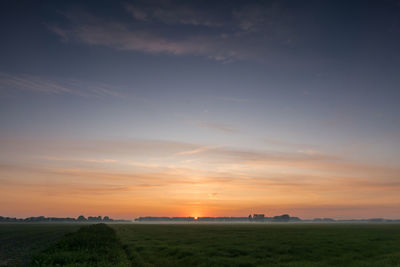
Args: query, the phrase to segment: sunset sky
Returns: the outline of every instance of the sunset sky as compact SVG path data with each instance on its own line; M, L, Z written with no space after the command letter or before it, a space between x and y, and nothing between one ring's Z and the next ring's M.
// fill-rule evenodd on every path
M342 218L400 217L400 1L168 1L22 1L2 0L0 8L0 215L17 217L98 215L131 219L138 216L247 216L251 213L265 213L267 217L285 213L303 218L325 217Z

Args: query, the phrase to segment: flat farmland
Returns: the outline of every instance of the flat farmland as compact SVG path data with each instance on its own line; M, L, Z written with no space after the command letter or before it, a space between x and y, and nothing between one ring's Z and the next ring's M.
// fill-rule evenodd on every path
M121 241L131 261L133 266L400 266L400 224L302 224L184 224L112 225Z
M0 223L0 266L24 266L28 264L32 256L33 255L44 249L61 238L67 233L76 231L83 225L77 224L62 224L40 223Z
M298 223L280 224L213 224L199 223L177 224L134 224L99 224L91 225L69 224L0 224L0 257L2 266L205 266L400 266L400 224L343 224L339 223L331 224Z

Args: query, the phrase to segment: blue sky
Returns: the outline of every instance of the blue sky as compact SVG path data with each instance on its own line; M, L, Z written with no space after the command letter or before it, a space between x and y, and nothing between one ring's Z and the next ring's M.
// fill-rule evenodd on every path
M240 214L257 206L264 213L283 202L304 216L319 215L303 197L290 199L290 190L272 190L288 198L264 200L261 196L247 203L253 191L237 195L234 187L213 188L210 181L221 171L216 166L229 159L231 170L223 169L224 175L235 177L237 166L249 178L272 179L276 173L293 173L292 180L300 181L296 175L317 175L315 181L302 184L305 189L317 185L325 189L332 185L322 185L328 177L335 177L336 194L310 190L310 195L318 195L323 205L344 207L334 199L350 197L346 181L357 182L361 191L348 204L362 216L375 216L359 207L388 207L383 216L392 216L391 207L400 203L398 196L382 202L369 199L365 194L365 182L376 185L375 191L368 186L377 197L382 194L382 185L392 184L394 192L399 185L400 131L399 109L400 23L400 1L349 1L345 3L334 1L112 1L99 3L87 1L1 1L0 12L0 123L2 183L13 188L15 202L24 203L18 195L31 185L22 167L30 166L35 169L31 174L35 187L45 186L48 194L60 187L38 178L38 170L53 168L86 171L100 168L117 173L123 172L145 176L159 168L175 169L186 168L192 170L182 177L190 180L197 173L203 173L198 182L204 187L191 208L205 214ZM41 210L15 208L4 212L12 215L23 215L43 211L53 215L56 211L44 204ZM192 203L177 189L164 198L176 204ZM99 211L95 196L91 194L85 213ZM64 199L59 201L71 215L75 206ZM175 214L190 213L189 209L182 212L170 203L166 210ZM148 191L138 203L147 203L157 192ZM290 160L315 163L294 168ZM243 200L247 204L239 209L225 208ZM348 216L339 208L333 209L332 216ZM87 185L73 184L78 188L97 188L93 181ZM68 184L74 175L60 178L60 184ZM133 215L123 208L117 215L128 217ZM139 215L145 204L132 207ZM131 147L133 153L129 154L117 147ZM207 198L215 193L221 196L221 200ZM363 178L355 177L353 171L366 174ZM290 185L284 178L273 181ZM161 211L149 204L155 215ZM260 161L265 163L264 169L257 169ZM314 174L315 170L323 168L325 173ZM195 186L181 190L197 191ZM113 187L108 180L103 188ZM251 180L244 183L252 189ZM136 156L136 148L144 153ZM236 162L239 153L242 162ZM47 194L37 193L45 199ZM98 144L98 151L92 147Z

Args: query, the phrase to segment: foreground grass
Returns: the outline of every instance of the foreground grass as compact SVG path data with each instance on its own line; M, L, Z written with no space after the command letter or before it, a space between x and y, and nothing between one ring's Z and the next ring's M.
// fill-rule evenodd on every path
M94 224L96 225L84 226L76 232L68 234L56 243L32 259L31 266L130 266L130 264L123 249L116 236L115 231L111 228L104 224Z
M56 241L67 233L76 231L82 226L79 224L57 224L43 223L39 224L33 223L0 223L0 266L26 266L29 262L33 254L37 253Z
M36 254L32 259L31 266L400 266L400 224L174 224L101 224L86 226L75 224L5 224L0 227L0 265L17 266L26 264L29 255ZM23 259L21 262L9 259Z
M254 224L233 224L171 225L167 224L163 225L130 225L112 225L121 240L133 266L400 266L400 224L395 224Z

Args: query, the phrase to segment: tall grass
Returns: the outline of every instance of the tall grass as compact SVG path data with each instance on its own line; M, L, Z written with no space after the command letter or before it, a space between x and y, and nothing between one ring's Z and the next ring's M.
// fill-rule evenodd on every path
M393 266L400 266L400 224L254 224L227 224L155 225L136 225L112 225L124 246L133 266L268 266Z
M130 263L113 229L104 224L94 224L96 225L85 226L81 228L76 232L68 234L56 243L41 253L33 257L31 266L115 266L130 266Z
M27 266L29 263L32 256L45 249L50 245L55 243L67 233L76 231L83 225L75 223L74 224L68 223L0 223L0 266Z

